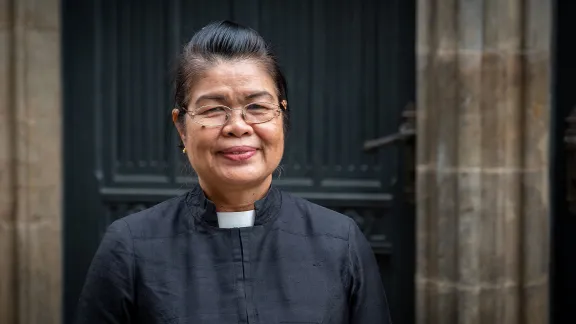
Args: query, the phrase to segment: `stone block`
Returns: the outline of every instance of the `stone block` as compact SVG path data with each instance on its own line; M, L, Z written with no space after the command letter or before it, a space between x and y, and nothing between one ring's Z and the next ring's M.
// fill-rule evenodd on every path
M26 66L26 75L22 75L20 85L25 87L26 98L20 98L16 120L16 140L18 187L26 189L31 188L39 188L44 197L42 203L50 213L60 214L60 190L62 178L61 171L62 150L61 145L61 88L59 46L59 37L55 32L29 31L25 33L24 48L25 54L19 57L25 61L19 63Z
M16 191L18 199L18 203L16 217L16 222L22 224L51 224L51 226L60 226L62 213L61 206L61 189L60 185L51 185L41 186L33 184L34 178L21 179L24 183L19 185ZM53 253L56 251L49 251Z
M549 127L551 115L551 93L549 87L551 80L551 68L550 59L541 53L532 53L525 56L526 91L523 96L524 106L525 111L523 122L524 134L523 138L524 146L523 159L527 168L532 169L544 169L548 167L549 159Z
M60 25L60 0L13 0L15 3L15 21L18 25L26 28L27 29L59 31ZM11 0L3 0L7 2Z
M522 244L523 248L522 255L522 265L524 281L521 287L522 291L523 303L526 307L522 311L527 324L546 323L548 314L549 285L550 235L548 229L551 221L550 217L548 191L548 169L525 173L521 181L521 187L524 204L523 205Z
M13 226L8 223L0 221L0 303L0 323L15 323L15 317L16 305L15 300L17 284L15 276L16 265L14 240L15 238L15 232Z
M61 277L61 260L60 256L61 244L60 238L62 235L59 224L51 222L42 222L38 223L19 223L17 227L18 239L17 244L18 262L18 279L19 315L21 323L60 323L61 297L62 282Z
M0 225L11 223L13 219L14 197L13 187L14 185L14 164L12 136L14 128L13 107L11 107L11 80L9 79L10 71L10 60L9 31L4 30L0 30Z
M12 29L12 6L13 0L0 0L0 34L4 31L8 31Z

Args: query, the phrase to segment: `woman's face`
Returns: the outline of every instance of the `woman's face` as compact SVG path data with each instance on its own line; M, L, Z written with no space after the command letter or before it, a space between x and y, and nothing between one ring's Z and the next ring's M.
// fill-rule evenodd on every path
M186 153L201 182L216 186L222 185L233 186L257 185L262 182L269 179L281 160L284 148L284 138L282 114L265 123L257 124L247 124L242 117L240 110L232 110L230 119L223 126L213 127L206 127L192 121L190 114L185 115L186 121L184 126L177 121L178 110L173 110L173 117L186 149ZM268 73L258 63L247 61L221 62L208 69L199 77L190 90L188 111L193 112L200 107L208 105L222 105L232 108L240 108L250 103L257 102L277 103L278 99L274 81Z

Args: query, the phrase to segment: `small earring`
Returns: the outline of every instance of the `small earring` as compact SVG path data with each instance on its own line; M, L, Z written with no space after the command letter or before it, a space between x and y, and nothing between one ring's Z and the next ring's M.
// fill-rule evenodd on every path
M185 154L186 152L186 148L183 148L182 152Z

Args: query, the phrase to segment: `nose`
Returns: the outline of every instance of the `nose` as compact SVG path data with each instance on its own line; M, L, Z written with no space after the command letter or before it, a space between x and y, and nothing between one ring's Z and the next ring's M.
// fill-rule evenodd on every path
M251 125L247 124L242 116L242 109L232 109L229 119L222 129L223 136L237 137L241 137L246 135L250 135L253 133L253 129Z

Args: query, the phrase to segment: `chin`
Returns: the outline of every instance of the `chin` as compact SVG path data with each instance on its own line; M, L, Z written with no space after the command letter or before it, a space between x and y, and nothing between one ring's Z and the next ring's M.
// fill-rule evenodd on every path
M222 182L233 185L245 185L256 184L265 180L270 174L263 172L263 170L254 170L253 168L247 167L244 168L241 167L237 168L233 168L233 170L228 169L221 172L219 177Z

